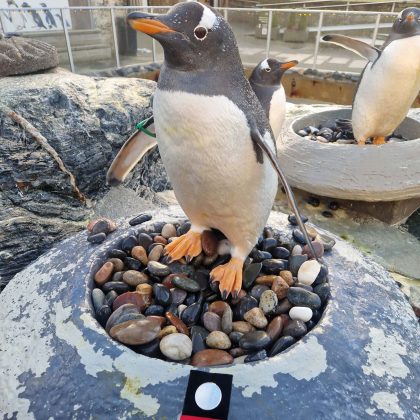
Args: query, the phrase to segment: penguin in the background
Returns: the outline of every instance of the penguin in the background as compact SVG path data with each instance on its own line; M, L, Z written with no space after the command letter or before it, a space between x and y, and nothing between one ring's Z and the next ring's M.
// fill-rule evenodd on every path
M7 4L11 10L7 12L3 12L3 14L10 22L15 28L17 30L25 29L27 25L27 20L25 15L24 12L23 12L19 10L13 11L12 7L17 8L18 10L19 7L15 2L14 0L7 0Z
M266 114L275 138L278 139L286 114L286 97L284 88L281 83L281 79L285 71L293 67L299 63L295 60L286 62L281 62L275 59L269 58L260 62L254 69L249 79L250 84L261 104Z
M41 17L37 12L36 10L32 10L28 12L31 14L33 20L37 27L47 29ZM22 3L22 8L31 8L31 7L27 2L23 2L25 3Z
M59 14L55 14L55 15L60 21L63 28L64 28L64 25L62 16ZM65 23L67 28L71 27L70 26L70 24L67 20L66 18Z
M41 7L43 7L44 10L43 11L45 15L45 19L50 29L53 27L57 28L57 24L53 16L48 7L45 3L40 3Z
M391 134L405 118L410 107L418 94L420 87L420 8L413 7L402 10L392 27L391 31L381 50L355 39L341 35L326 35L321 39L339 45L356 53L369 60L362 73L353 101L352 120L353 132L359 144L365 144L367 139L372 138L375 145L385 144L385 137Z
M263 109L244 75L237 45L231 28L221 16L208 7L198 2L185 2L172 7L166 15L153 15L135 12L128 15L128 21L133 28L152 36L163 46L165 56L153 102L153 109L157 139L160 153L178 201L191 221L191 230L166 246L166 254L170 260L179 260L185 256L188 261L202 253L201 235L204 231L214 228L220 230L228 239L232 247L230 261L213 269L210 274L212 281L218 282L223 299L230 294L237 296L242 286L242 274L244 261L254 246L265 225L275 197L278 183L276 171L280 176L289 197L293 195L277 163L275 141ZM311 244L303 223L299 224L310 246ZM291 198L299 223L301 220L295 203ZM112 173L108 173L108 180L112 181Z

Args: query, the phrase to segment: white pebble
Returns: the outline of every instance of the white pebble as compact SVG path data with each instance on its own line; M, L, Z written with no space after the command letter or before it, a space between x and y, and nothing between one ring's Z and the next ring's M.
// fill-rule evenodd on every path
M167 357L172 360L183 360L191 356L192 350L192 341L187 335L179 333L172 333L162 338L160 342L160 349L163 354Z
M295 245L292 250L291 255L293 256L298 255L302 255L303 250L301 246L299 245Z
M184 309L187 308L187 305L182 304L178 306L178 317L180 318Z
M218 255L223 256L223 255L227 255L231 253L231 246L230 242L226 239L222 239L224 240L219 241L217 251Z
M310 260L304 262L299 269L297 274L298 282L306 285L310 285L314 282L318 275L321 269L321 265L315 260Z
M312 318L313 314L312 310L310 308L306 307L302 307L296 306L297 307L292 307L289 312L289 315L291 319L296 320L300 320L304 322L308 321Z

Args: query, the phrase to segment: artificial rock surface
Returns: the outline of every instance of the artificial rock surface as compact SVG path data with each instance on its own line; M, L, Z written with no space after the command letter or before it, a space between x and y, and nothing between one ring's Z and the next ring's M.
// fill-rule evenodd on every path
M5 398L0 398L0 412L17 419L44 418L104 418L113 412L117 418L177 418L181 411L191 366L166 362L139 355L111 339L92 316L93 311L90 299L93 275L102 263L108 249L122 237L143 227L152 226L155 220L173 222L185 217L177 206L164 210L152 211L153 219L142 226L128 227L127 219L99 246L89 245L84 232L64 241L13 278L0 296L0 318L3 326L0 330L0 388ZM414 420L419 413L418 378L420 374L418 344L420 337L417 321L410 306L386 271L336 236L336 246L325 257L330 273L331 299L319 324L300 341L278 356L256 363L210 368L214 372L234 374L230 414L232 420L256 417L265 419L292 418L368 419L373 418ZM268 224L291 234L291 229L284 214L272 212Z
M55 47L42 41L18 36L6 37L0 32L0 77L7 76L22 75L52 68L58 66L58 55Z
M4 284L16 273L58 241L84 228L86 221L92 214L95 200L106 192L105 174L114 157L133 130L136 123L151 114L150 98L155 86L154 82L137 79L115 78L93 78L74 74L58 69L48 73L26 76L0 78L0 250L0 285ZM62 160L66 168L74 175L77 186L86 199L84 204L75 197L68 175L61 170L53 156L7 114L13 111L28 121L46 140Z

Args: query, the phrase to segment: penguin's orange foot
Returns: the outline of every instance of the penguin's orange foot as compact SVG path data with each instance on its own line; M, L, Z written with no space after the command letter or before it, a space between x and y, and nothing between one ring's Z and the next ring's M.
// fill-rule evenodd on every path
M366 139L360 139L358 140L357 141L358 145L361 146L365 145L366 141Z
M383 136L377 136L373 138L373 144L376 145L380 145L385 144L385 137Z
M229 262L223 265L218 266L211 271L210 276L211 281L219 282L219 289L222 295L222 299L226 299L231 292L234 299L238 294L241 289L242 283L243 260L233 257Z
M190 231L185 234L175 239L165 247L165 253L170 261L175 261L179 260L185 256L187 263L191 261L191 259L197 256L202 252L201 239L201 233Z

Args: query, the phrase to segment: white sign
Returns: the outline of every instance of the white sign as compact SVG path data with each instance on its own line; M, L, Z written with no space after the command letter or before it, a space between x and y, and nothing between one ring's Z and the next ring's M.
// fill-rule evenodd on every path
M68 0L0 0L0 13L1 27L5 33L12 32L46 31L53 30L63 30L63 21L59 7L69 7ZM67 28L71 28L71 19L69 10L63 10L64 22ZM25 9L34 8L42 8L42 10L16 10L21 7Z

